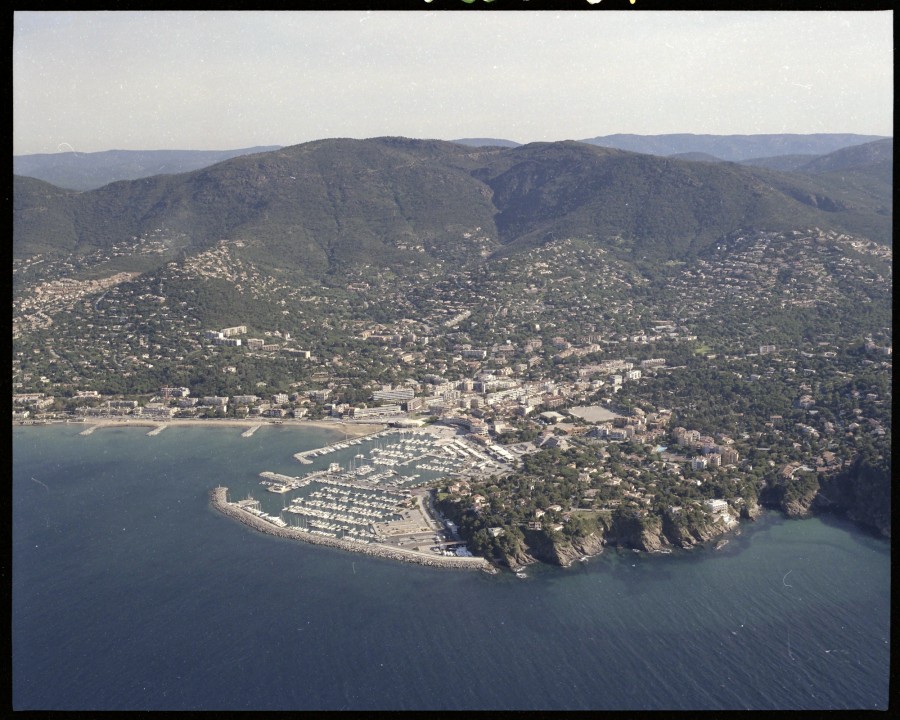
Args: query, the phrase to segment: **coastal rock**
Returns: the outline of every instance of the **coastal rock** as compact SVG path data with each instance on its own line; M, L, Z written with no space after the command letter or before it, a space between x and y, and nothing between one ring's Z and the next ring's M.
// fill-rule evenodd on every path
M828 512L837 514L884 537L891 537L891 494L892 478L890 466L890 457L885 450L885 456L873 458L864 454L857 456L849 466L834 474L814 476L810 473L785 479L770 480L760 495L760 501L764 504L782 511L790 518L805 518L817 513Z
M811 497L805 497L783 501L780 508L790 519L801 519L810 517L812 514L810 510L812 503L815 498L815 494Z
M625 514L621 514L614 517L610 534L610 537L614 538L617 546L638 549L646 549L644 542L644 537L645 523L649 518L642 518L636 515Z
M838 473L825 477L819 476L819 490L811 509L817 512L834 512L887 538L891 537L891 492L892 480L890 456L880 458L859 456L847 467Z
M663 549L662 523L658 517L653 517L645 526L641 533L637 549L649 552L656 552Z
M740 511L740 517L743 519L748 519L753 520L761 514L762 510L758 503L755 501L751 500L746 502L745 502Z
M574 540L572 544L576 551L585 557L593 556L599 554L603 551L603 538L597 533L592 533L584 537Z
M726 532L728 528L723 521L719 521L701 524L691 527L690 531L693 537L700 543L705 543L718 538Z
M556 551L556 564L557 564L563 567L567 567L577 560L579 560L583 555L574 548L571 543L565 542L563 543L554 543L554 547Z
M533 531L525 531L525 545L529 556L537 561L555 565L566 566L579 557L578 553L569 542L561 538L551 537L543 530Z
M663 528L663 521L660 517L652 515L639 516L622 514L614 518L610 534L606 537L608 543L614 542L617 546L640 550L647 552L657 552L671 545L671 539L665 535Z
M515 571L523 567L537 562L536 558L526 552L526 550L520 546L513 555L504 555L503 561L511 570Z
M674 521L669 515L664 515L662 523L662 528L665 536L672 545L684 549L689 549L693 547L697 544L697 538L689 531L687 527Z
M662 522L664 535L672 545L685 549L689 549L701 544L707 543L722 536L734 527L734 523L729 526L722 520L703 522L685 519L677 523L671 516L665 515Z
M764 505L775 508L783 512L788 518L805 518L811 515L810 509L819 491L819 481L815 474L803 468L795 468L788 474L786 468L776 476L768 478L766 485L760 492L759 500Z
M577 560L599 554L603 551L604 540L600 533L595 532L583 537L570 540L563 537L550 537L543 531L527 531L525 538L525 549L513 556L508 556L504 558L511 569L515 570L523 566L537 562L542 562L567 567Z

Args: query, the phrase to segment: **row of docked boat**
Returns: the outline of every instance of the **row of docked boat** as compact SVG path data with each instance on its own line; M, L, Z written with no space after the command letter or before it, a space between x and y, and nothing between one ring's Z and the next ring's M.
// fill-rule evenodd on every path
M263 511L257 506L255 507L251 505L243 505L240 509L278 527L287 527L287 523L280 517L271 515Z
M364 438L355 438L334 443L323 447L300 452L294 454L294 458L300 462L306 464L310 464L313 462L310 458L323 457L333 452L346 449L352 446L358 445L367 440L374 440L390 433L392 431L386 431Z
M269 492L284 494L290 491L304 487L312 481L309 476L303 478L288 476L269 471L265 471L259 474L263 479L259 483L266 486Z
M329 532L335 537L350 539L356 539L367 542L377 539L376 535L367 528L361 528L336 519L308 512L296 513L302 524L290 526L303 530L314 531L310 529Z

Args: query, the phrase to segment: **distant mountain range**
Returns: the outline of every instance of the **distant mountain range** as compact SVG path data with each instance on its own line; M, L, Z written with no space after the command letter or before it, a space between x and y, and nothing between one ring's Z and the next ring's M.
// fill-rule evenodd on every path
M843 134L795 135L701 135L681 134L659 135L619 135L592 138L579 141L588 144L679 159L711 162L732 161L784 171L792 171L820 156L840 149L886 139L879 136ZM42 180L62 188L74 190L91 190L119 180L132 180L163 174L176 174L204 168L235 157L280 149L277 145L220 151L162 150L152 151L129 151L115 150L92 153L60 153L13 156L13 174ZM507 139L489 138L461 138L450 142L469 147L492 147L515 148L522 144Z
M677 134L651 135L616 134L580 140L584 143L634 152L664 156L669 156L686 153L703 153L721 160L737 162L758 158L788 155L821 155L831 153L843 148L886 139L882 136L847 134L770 134L748 135L711 135Z
M473 147L444 141L380 138L365 140L324 140L233 158L199 170L114 183L92 191L74 192L31 178L14 178L14 257L45 253L87 252L156 231L166 236L171 252L192 252L225 240L242 240L246 257L264 266L312 277L367 266L411 273L428 264L477 262L486 255L515 253L557 237L587 237L627 259L686 259L730 233L745 228L781 230L816 226L864 236L887 244L892 240L891 172L892 140L842 151L815 161L819 174L796 174L730 163L696 162L633 153L575 142L535 143L514 147Z
M21 155L13 157L13 173L46 181L59 187L74 190L86 190L95 189L112 182L123 180L133 180L155 175L181 173L202 168L238 156L275 150L281 146L272 145L233 150L215 151L170 150L138 151L114 150L91 153L68 152L62 153Z
M465 138L453 140L452 142L473 147L517 147L522 144L513 141L501 139L487 138Z

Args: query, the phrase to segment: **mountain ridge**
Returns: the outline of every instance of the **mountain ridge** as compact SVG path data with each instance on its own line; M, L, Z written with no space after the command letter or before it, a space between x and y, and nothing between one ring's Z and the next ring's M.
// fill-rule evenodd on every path
M680 153L701 152L728 161L738 162L758 158L797 154L824 155L845 147L886 139L886 136L866 135L844 133L723 135L678 133L654 135L618 134L582 139L584 143L655 155L669 156Z
M14 178L14 256L99 247L162 229L169 233L171 251L201 249L222 240L241 240L266 264L299 268L312 277L352 266L374 265L410 270L440 262L463 263L540 244L546 237L592 236L626 254L678 260L740 227L830 226L846 232L862 232L881 242L890 242L890 213L880 214L855 195L841 196L834 177L823 187L815 178L728 163L691 162L587 145L580 142L532 143L511 148L469 147L446 141L388 137L363 140L337 139L316 141L238 157L186 173L115 182L98 189L79 193L18 176Z

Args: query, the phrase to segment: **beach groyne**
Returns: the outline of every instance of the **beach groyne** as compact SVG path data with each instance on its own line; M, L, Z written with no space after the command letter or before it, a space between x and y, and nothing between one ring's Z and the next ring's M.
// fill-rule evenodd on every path
M424 553L373 543L368 544L317 534L294 527L279 527L227 501L227 487L219 486L210 491L210 501L214 508L226 515L258 531L278 537L303 541L313 544L322 545L377 557L433 567L460 569L472 569L493 572L494 568L485 559L478 557L468 557L432 556Z

